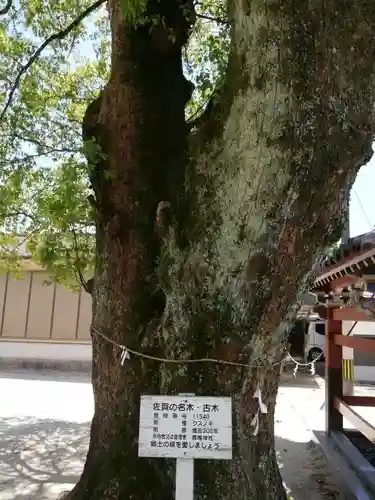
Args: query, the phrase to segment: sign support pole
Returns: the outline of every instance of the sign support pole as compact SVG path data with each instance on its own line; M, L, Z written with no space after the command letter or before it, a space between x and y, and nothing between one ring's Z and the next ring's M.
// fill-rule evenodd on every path
M188 458L177 458L176 461L176 489L175 500L193 500L194 480L194 459Z
M188 458L177 458L176 461L175 496L175 500L193 500L194 494L194 459ZM183 393L178 396L187 397L193 397L195 393Z
M174 500L194 500L194 459L203 459L232 460L232 402L230 397L213 397L197 396L187 393L176 395L141 395L139 421L138 456L148 458L176 459L175 484L175 493Z

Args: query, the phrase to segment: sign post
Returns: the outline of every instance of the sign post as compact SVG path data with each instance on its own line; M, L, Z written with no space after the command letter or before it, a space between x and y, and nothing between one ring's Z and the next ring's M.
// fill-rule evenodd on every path
M176 458L176 500L193 500L194 476L194 459L232 459L232 411L230 398L210 397L187 395L177 396L141 396L139 439L138 453L139 457Z
M175 497L176 500L193 500L194 492L194 459L188 458L178 458L176 461L176 474Z
M175 491L175 500L193 500L194 494L194 458L177 458L176 463ZM184 397L194 397L194 394L190 393L184 394L179 394L179 396Z

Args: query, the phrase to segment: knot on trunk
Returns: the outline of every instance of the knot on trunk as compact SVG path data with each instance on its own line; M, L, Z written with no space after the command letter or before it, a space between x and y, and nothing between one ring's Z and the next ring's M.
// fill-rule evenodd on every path
M168 201L160 201L157 207L156 214L156 219L155 224L157 232L160 237L165 237L168 233L168 231L172 223L172 216L171 203Z

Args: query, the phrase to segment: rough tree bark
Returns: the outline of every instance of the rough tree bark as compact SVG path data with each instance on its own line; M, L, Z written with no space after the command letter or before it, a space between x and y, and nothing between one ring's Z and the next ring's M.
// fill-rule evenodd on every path
M132 28L121 15L117 0L108 1L112 32L111 77L100 98L88 108L84 122L84 139L96 138L107 156L92 168L91 182L96 196L97 260L93 298L93 378L95 405L89 452L82 476L68 500L161 500L173 499L173 461L137 459L138 414L140 394L188 392L232 395L235 403L234 459L230 463L198 461L196 475L196 499L269 500L286 499L274 452L273 420L283 346L298 294L308 286L308 274L320 252L340 237L343 201L361 165L372 156L375 4L371 1L319 0L229 0L228 11L233 33L227 73L217 97L197 129L189 132L183 112L192 90L182 73L181 51L195 17L190 0L148 0L146 16L163 15L167 26ZM146 353L179 358L214 357L248 362L247 370L205 364L172 366L134 358L121 367L119 350L96 334L97 329L118 343ZM259 433L254 437L251 422L257 409L253 394L259 383L270 413L261 416Z

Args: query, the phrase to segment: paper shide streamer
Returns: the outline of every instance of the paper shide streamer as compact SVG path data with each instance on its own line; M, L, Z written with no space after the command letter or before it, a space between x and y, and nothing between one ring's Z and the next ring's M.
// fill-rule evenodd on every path
M268 410L266 405L264 402L263 403L261 390L258 383L256 391L254 393L253 398L258 399L258 408L256 413L250 425L254 428L253 433L254 436L258 435L259 431L260 417L261 414L267 414Z

